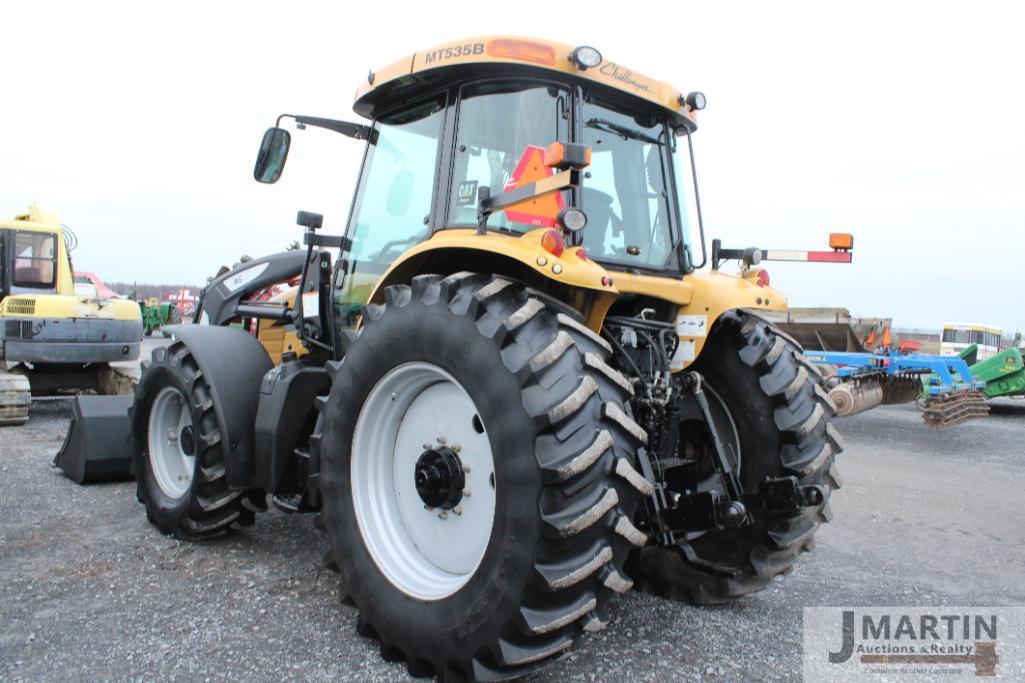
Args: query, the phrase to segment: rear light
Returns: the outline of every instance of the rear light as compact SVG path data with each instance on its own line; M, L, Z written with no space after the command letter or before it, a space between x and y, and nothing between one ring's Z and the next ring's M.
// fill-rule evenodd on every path
M767 271L762 269L757 272L757 283L759 286L766 287L770 286L770 277Z
M549 253L556 257L561 256L565 249L565 243L561 232L557 230L548 230L542 235L541 242L541 246Z
M585 249L581 247L577 249L575 253L576 253L577 257L583 261L587 261L588 257L587 253Z
M554 66L556 62L556 56L555 49L551 46L530 41L515 39L495 39L488 42L486 46L486 52L493 57L521 60L548 66Z

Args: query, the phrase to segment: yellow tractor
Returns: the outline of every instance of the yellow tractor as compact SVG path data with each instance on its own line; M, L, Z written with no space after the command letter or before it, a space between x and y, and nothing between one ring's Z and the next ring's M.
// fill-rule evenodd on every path
M326 128L365 143L365 156L343 236L321 234L322 216L300 211L306 249L252 260L218 277L204 291L195 325L169 328L172 342L146 362L131 412L138 494L151 522L164 533L194 540L251 524L268 499L285 511L319 513L345 600L359 610L358 631L378 640L385 659L404 662L411 674L447 681L508 679L536 671L609 622L608 600L632 587L704 604L730 601L761 588L792 567L829 514L828 499L839 482L833 462L840 447L818 371L802 357L800 346L762 317L788 305L757 263L771 251L705 247L691 141L705 96L684 93L605 58L595 47L492 35L421 50L369 74L357 91L354 109L367 123L283 114L262 139L254 179L273 184L283 169L292 140L283 123ZM851 239L837 234L828 252L777 252L786 260L850 261ZM290 294L266 295L272 284L297 282ZM741 262L737 276L718 270L726 259Z
M135 302L100 297L93 286L90 291L76 290L70 258L71 233L62 226L57 215L33 204L27 213L0 223L0 425L15 425L27 422L30 395L51 395L83 390L100 393L116 393L128 390L130 383L113 370L109 362L138 359L142 334L142 324L138 306Z

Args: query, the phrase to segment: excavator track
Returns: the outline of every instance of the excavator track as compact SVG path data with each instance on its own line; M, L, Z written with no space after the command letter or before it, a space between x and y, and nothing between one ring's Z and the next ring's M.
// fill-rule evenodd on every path
M31 400L29 380L23 375L14 373L0 367L0 426L15 426L23 424L28 421Z

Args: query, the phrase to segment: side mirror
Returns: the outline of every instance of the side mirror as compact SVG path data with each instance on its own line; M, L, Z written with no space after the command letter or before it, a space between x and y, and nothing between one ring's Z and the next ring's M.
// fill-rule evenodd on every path
M254 169L254 178L257 182L269 184L277 182L281 175L286 161L290 143L290 134L287 130L273 126L265 132L260 147Z

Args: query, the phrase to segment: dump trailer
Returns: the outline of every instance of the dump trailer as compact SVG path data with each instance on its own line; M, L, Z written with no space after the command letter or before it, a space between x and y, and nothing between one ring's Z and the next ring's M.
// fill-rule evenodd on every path
M13 425L27 422L30 395L56 395L79 391L88 391L102 394L131 392L130 382L110 366L111 362L138 359L143 329L138 306L134 302L101 297L93 287L89 295L76 295L67 234L57 215L33 204L27 213L0 223L0 424Z
M880 345L888 347L893 343L890 331L892 319L879 317L853 317L847 308L790 308L784 311L774 311L767 314L768 319L806 348L837 352L852 352L875 351Z
M365 153L350 217L341 235L324 234L321 215L299 211L305 249L243 262L205 287L194 324L164 328L171 340L145 363L130 412L138 499L159 532L198 540L255 522L268 501L288 512L317 514L329 541L328 564L339 572L342 598L358 610L357 631L378 640L382 657L404 662L411 674L448 681L509 679L533 673L610 623L609 600L635 585L662 596L705 604L735 601L790 570L829 516L829 497L840 484L834 461L841 448L820 374L795 341L765 317L788 306L759 265L773 250L705 244L691 142L705 95L685 93L604 58L596 48L508 36L488 36L432 47L370 72L358 89L354 107L365 123L285 114L263 136L253 174L259 183L277 182L292 144L292 128L321 127L362 142ZM837 232L823 251L779 251L778 259L850 263L852 236ZM265 299L257 294L297 277L291 293ZM738 275L718 269L725 260L741 263Z

